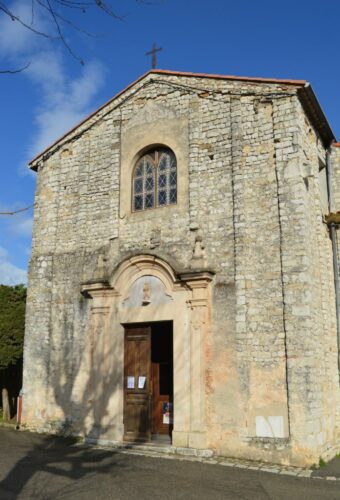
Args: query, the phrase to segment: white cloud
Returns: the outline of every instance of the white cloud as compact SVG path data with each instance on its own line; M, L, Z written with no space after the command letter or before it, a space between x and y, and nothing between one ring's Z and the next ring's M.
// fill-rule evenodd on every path
M33 217L19 216L13 216L8 222L8 227L10 232L13 234L20 236L31 236L32 232L33 221Z
M9 261L9 257L8 252L4 247L0 247L0 284L6 285L27 284L27 272L24 270L14 265Z
M0 219L0 234L9 236L17 238L17 237L30 238L32 234L33 218L33 207L27 211L19 213L12 215L2 216ZM27 202L21 201L17 201L10 205L0 205L0 212L6 213L10 213L23 208L27 206ZM1 252L0 255L1 258Z
M32 247L24 246L23 249L24 254L29 257L31 256L32 249L30 248Z
M9 17L3 14L0 19L0 42L2 57L10 61L11 66L20 67L30 61L30 65L22 74L38 89L39 103L35 111L34 124L30 144L27 148L25 160L18 169L20 173L28 173L27 162L83 119L91 110L91 101L102 85L105 73L104 65L96 61L89 62L82 66L74 60L75 69L79 67L79 76L75 78L70 76L65 66L64 58L70 56L64 52L62 45L35 34L20 25L18 21L11 21ZM16 0L7 7L30 26L32 21L31 3L24 0ZM33 21L33 27L41 31L54 35L55 29L41 7L36 6Z
M91 110L91 102L103 83L105 71L103 65L97 61L90 62L83 67L73 60L75 70L79 67L79 73L76 78L72 77L65 66L65 57L70 57L63 52L62 47L41 36L36 35L26 28L22 27L18 21L13 21L3 13L0 18L0 27L1 67L9 67L18 68L30 61L30 66L21 74L35 89L39 98L39 103L35 108L33 125L31 129L31 136L19 169L19 173L30 173L27 164L30 159L57 139L84 118ZM20 242L28 238L31 234L33 221L30 213L26 212L0 221L1 234L12 247L15 240L14 252L18 252ZM26 271L15 266L11 261L9 252L4 248L0 246L0 283L7 284L26 283L27 279ZM16 0L7 6L25 22L30 25L32 21L31 3L26 0ZM42 31L53 33L53 28L43 13L43 9L36 9L34 16L34 27ZM21 203L1 211L12 211L26 205Z
M0 260L2 260L8 257L8 252L5 248L1 247L0 248Z
M13 264L13 256L21 256L22 260L26 262L28 253L26 248L29 244L32 230L32 225L33 219L31 213L25 212L20 214L9 216L4 216L0 218L0 229L1 241L6 247L0 245L0 284L13 285L22 283L27 284L27 271ZM0 212L12 212L24 206L23 202L19 201L10 206L0 206ZM24 252L24 258L22 256Z
M23 56L38 46L45 37L35 33L23 25L17 20L12 20L9 16L2 12L0 19L0 45L2 49L2 57ZM32 8L31 3L24 0L17 0L8 5L9 11L30 27L44 33L49 33L54 36L53 28L44 16L42 9L35 9L32 18Z
M41 52L35 55L33 63L27 71L27 75L41 90L40 104L36 111L35 122L37 126L36 133L28 152L29 156L32 157L41 151L61 136L80 121L89 113L91 101L102 85L105 71L102 65L97 62L92 62L84 66L81 70L81 75L75 79L71 79L67 75L60 55L47 52Z
M3 261L0 260L0 284L7 285L27 284L27 272L17 267L9 262Z

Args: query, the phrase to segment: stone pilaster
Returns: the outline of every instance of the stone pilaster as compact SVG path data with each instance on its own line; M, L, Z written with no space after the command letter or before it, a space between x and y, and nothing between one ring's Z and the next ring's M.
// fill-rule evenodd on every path
M103 411L101 397L101 385L109 370L110 352L108 333L108 320L112 302L112 298L117 292L104 281L82 285L81 290L82 294L92 299L90 325L89 354L89 362L88 366L89 374L89 391L90 397L89 404L93 406L93 413L94 427L100 426L100 423Z
M209 285L212 279L212 275L208 272L201 272L184 277L186 284L190 289L192 293L192 297L188 300L187 304L191 311L190 332L190 429L188 442L189 447L202 449L207 447L206 430L206 415L205 384L206 375L205 364L205 349L207 337L209 335L210 323L209 319L211 314L210 291Z

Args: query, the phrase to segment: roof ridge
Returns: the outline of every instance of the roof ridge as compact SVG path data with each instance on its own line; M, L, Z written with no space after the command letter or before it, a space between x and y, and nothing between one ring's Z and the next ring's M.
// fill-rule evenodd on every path
M166 74L175 76L177 75L181 76L196 77L219 79L231 80L256 82L265 83L281 83L295 85L299 85L303 86L308 82L305 80L283 79L272 78L240 76L208 73L177 71L173 70L153 69L146 73Z

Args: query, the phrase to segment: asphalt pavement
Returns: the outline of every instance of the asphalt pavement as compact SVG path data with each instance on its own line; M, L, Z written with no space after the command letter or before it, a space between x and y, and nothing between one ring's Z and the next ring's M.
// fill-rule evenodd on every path
M104 450L76 445L74 440L0 428L0 500L22 499L27 500L59 500L63 499L82 500L132 500L157 499L214 500L225 499L260 500L264 499L279 500L283 499L296 500L306 499L311 500L340 500L340 482L317 478L294 477L266 472L175 459L157 458L128 454L112 450Z

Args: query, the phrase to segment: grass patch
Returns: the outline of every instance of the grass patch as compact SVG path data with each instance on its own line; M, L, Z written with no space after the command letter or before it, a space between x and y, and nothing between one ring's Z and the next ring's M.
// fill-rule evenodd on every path
M320 457L319 460L318 464L314 464L309 468L312 470L317 470L321 468L323 468L327 466L327 461L326 463L324 459Z

